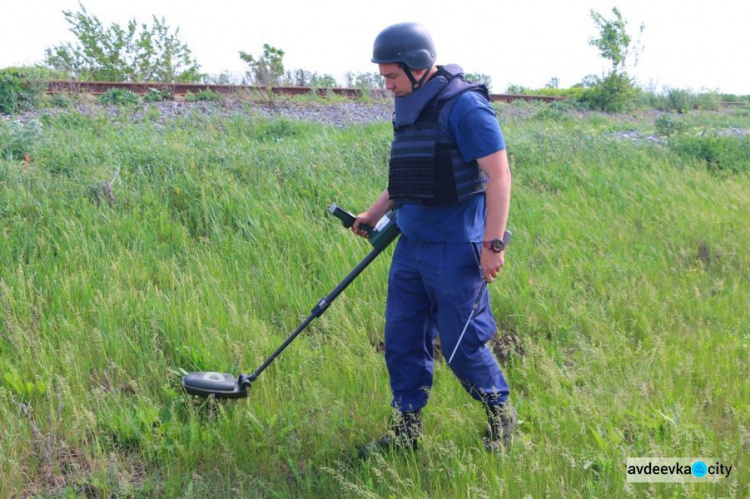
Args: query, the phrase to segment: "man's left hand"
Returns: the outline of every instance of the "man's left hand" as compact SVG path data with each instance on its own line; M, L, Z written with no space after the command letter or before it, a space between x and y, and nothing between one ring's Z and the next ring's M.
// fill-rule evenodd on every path
M487 248L482 248L480 263L481 263L484 278L488 283L492 283L497 276L504 263L504 251L497 253Z

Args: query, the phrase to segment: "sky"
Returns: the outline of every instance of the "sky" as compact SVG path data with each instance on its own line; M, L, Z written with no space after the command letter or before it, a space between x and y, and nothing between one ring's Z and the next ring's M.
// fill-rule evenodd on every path
M690 0L633 0L501 1L385 0L362 2L354 0L243 0L216 0L212 2L185 0L82 0L87 11L108 26L113 22L123 26L131 19L151 24L153 16L164 17L168 26L179 31L180 39L188 45L204 72L217 75L225 71L239 78L248 68L238 55L241 50L260 57L264 43L285 51L284 65L287 70L303 69L333 76L342 83L346 72L375 72L378 67L370 62L373 40L381 29L397 22L419 22L429 29L436 45L438 64L459 63L465 71L490 75L493 93L503 93L509 84L541 89L555 77L563 89L578 83L588 74L603 74L610 66L588 42L599 34L589 12L593 9L610 19L612 7L619 8L633 37L639 39L642 49L636 65L628 71L643 89L658 91L672 88L750 95L750 2L743 0L714 0L710 2ZM0 0L0 67L43 63L45 48L76 40L63 16L63 10L79 10L79 0ZM646 26L639 38L639 25Z

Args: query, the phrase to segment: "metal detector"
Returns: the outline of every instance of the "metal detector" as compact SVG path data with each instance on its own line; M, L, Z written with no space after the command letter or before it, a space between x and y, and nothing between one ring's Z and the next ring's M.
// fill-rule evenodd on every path
M330 305L348 286L400 233L395 221L395 210L390 210L373 228L361 223L360 228L369 233L368 241L372 244L373 250L324 298L319 301L309 315L289 337L251 374L241 374L236 378L231 374L212 372L196 372L185 375L182 379L182 385L189 394L204 397L211 396L230 399L247 397L249 393L250 386L257 378L307 326L316 318L321 316ZM329 208L329 213L340 219L345 228L350 228L354 223L357 217L333 203Z

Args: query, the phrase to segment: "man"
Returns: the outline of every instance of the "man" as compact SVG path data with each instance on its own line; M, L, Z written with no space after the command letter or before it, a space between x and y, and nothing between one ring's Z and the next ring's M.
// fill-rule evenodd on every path
M436 51L428 31L417 23L401 23L386 28L375 39L372 62L377 63L387 89L395 95L394 138L391 150L388 186L368 210L358 215L352 230L360 236L368 237L359 227L362 223L372 226L389 210L398 205L397 222L402 233L395 250L389 276L385 331L386 361L390 377L394 415L390 433L373 445L382 448L417 448L422 429L421 409L426 406L433 379L433 337L438 333L449 366L470 395L483 404L488 416L488 432L484 442L489 450L501 450L510 444L518 415L507 401L509 390L501 369L486 343L496 331L489 303L489 294L484 284L493 282L504 263L503 239L509 210L511 179L503 138L485 86L465 82L459 65L435 66Z

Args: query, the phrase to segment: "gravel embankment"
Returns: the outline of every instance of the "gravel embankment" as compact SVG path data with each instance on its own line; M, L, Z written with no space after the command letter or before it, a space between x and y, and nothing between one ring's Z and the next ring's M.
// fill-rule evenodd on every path
M35 110L12 116L0 114L0 121L19 121L24 123L38 119L46 115L58 115L77 111L86 116L106 116L113 120L129 120L134 123L146 121L162 124L181 118L189 118L194 116L228 118L239 116L260 116L266 118L281 118L319 123L339 127L391 121L394 103L390 100L374 100L368 103L359 101L327 102L305 102L282 100L271 102L245 101L234 99L227 99L221 102L200 102L168 101L157 103L144 103L134 106L103 105L95 102L77 104L73 106ZM508 118L532 119L539 110L537 106L522 106L504 105L498 112L501 124ZM633 130L610 133L615 139L665 144L665 137ZM750 135L750 129L729 128L717 130L718 135L741 137ZM645 119L653 122L665 112L650 111ZM609 115L626 123L634 120L631 115ZM573 117L584 118L591 112L570 112Z
M371 103L353 102L315 103L276 102L266 103L247 101L227 101L220 103L173 101L143 104L134 107L94 104L81 104L68 108L53 108L30 111L14 116L0 115L0 119L7 121L17 121L25 122L39 118L45 115L57 115L75 111L87 116L100 116L105 115L113 119L129 118L133 122L146 120L162 123L179 118L184 118L196 115L212 117L234 117L240 115L248 116L253 114L271 118L276 117L315 122L340 127L366 124L381 121L391 122L393 110L393 101L375 101Z

